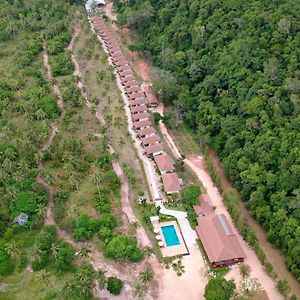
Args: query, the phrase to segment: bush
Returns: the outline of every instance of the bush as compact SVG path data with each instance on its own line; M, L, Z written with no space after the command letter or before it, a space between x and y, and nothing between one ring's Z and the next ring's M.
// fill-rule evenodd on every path
M15 266L13 262L8 254L5 250L0 248L0 276L6 276L11 274L12 273L13 273Z
M200 187L196 185L188 185L182 190L181 195L182 198L185 205L190 206L196 205L199 204L199 196L201 192Z
M291 288L288 283L286 279L282 279L284 280L279 280L277 284L277 288L280 293L284 296L286 296L290 293L291 289Z
M74 66L71 60L70 53L68 53L62 52L64 53L59 53L59 54L52 57L51 62L52 68L52 72L54 77L66 75L71 75L74 70Z
M107 283L107 288L109 292L115 295L119 295L120 294L122 289L124 285L122 280L116 277L109 277Z
M106 256L110 258L119 260L123 261L127 261L136 262L141 260L143 256L143 255L142 251L138 248L136 239L135 238L126 236L122 234L119 234L115 236L106 244L104 251L105 256Z
M204 295L206 300L229 300L233 294L236 286L233 280L226 281L223 277L218 277L210 279L205 288L205 295Z
M43 110L47 117L47 118L52 119L57 118L59 114L59 113L56 102L56 98L53 96L48 96L41 98L38 102L38 107Z

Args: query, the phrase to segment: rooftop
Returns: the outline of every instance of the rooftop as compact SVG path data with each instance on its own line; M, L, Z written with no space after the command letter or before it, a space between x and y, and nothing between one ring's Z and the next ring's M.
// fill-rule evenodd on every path
M133 127L136 128L142 128L146 127L151 126L151 121L149 120L143 120L145 121L141 121L133 122Z
M181 186L179 182L179 177L178 179L177 173L164 173L166 174L162 174L162 179L165 192L178 192L181 190Z
M150 155L164 151L164 148L162 144L157 144L155 145L146 147L145 150L146 154L149 155Z
M171 172L175 170L174 164L172 160L168 154L161 154L163 155L159 155L154 158L157 166L160 171L167 172Z
M152 145L156 144L160 142L160 137L158 135L154 134L154 135L147 137L141 139L142 144L145 145Z
M149 119L150 116L148 112L145 112L141 113L133 114L132 117L134 121L145 119L149 118L147 119Z
M209 260L211 263L220 262L241 258L245 258L246 256L242 248L225 215L223 214L215 214L213 210L210 206L207 200L210 198L205 197L201 199L200 207L196 206L199 210L200 215L197 217L198 225L196 231L201 241Z
M152 127L148 127L144 129L142 129L137 131L138 136L144 136L152 134L155 134L156 132L156 130Z
M147 109L146 105L136 105L138 106L131 107L131 111L132 113L143 112L147 111Z

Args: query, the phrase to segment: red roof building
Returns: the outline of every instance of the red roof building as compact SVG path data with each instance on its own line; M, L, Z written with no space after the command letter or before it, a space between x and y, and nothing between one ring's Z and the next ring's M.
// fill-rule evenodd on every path
M164 149L163 145L161 144L154 144L156 145L149 146L145 148L145 152L148 157L159 155L163 153Z
M150 116L148 112L145 112L141 113L134 114L133 113L132 118L134 122L136 121L139 121L148 120Z
M117 70L120 72L127 70L131 70L131 66L129 65L126 65L122 66L117 66Z
M158 101L157 97L154 95L149 85L143 85L143 89L146 95L148 102L149 106L153 107L157 107L159 102Z
M111 54L115 53L119 53L122 52L121 48L118 46L113 46L108 49Z
M144 93L139 91L140 92L136 92L129 94L130 101L138 99L145 98L145 94Z
M122 82L128 82L133 81L137 82L135 78L135 76L131 75L127 75L129 76L125 76L121 78Z
M125 77L130 75L134 75L134 74L131 69L130 69L120 72L119 73L121 77Z
M147 127L147 128L139 130L137 132L138 137L141 138L148 137L152 135L156 134L156 130L152 127Z
M126 92L129 94L134 94L129 96L131 99L135 99L138 98L143 97L145 96L140 87L141 86L133 86L135 87L126 88Z
M135 106L130 108L131 112L131 113L135 114L133 113L139 113L148 111L147 110L147 109L146 105L137 105L139 106Z
M129 107L134 107L134 106L146 104L147 102L145 98L140 98L136 100L131 100L129 105L131 106Z
M174 163L173 161L168 154L164 154L160 155L154 157L157 166L161 174L170 173L174 171L175 169Z
M124 60L114 61L114 63L116 66L129 65L129 63L126 59L122 59Z
M157 144L160 142L160 137L158 135L154 134L154 135L147 137L141 139L141 143L143 147L146 147Z
M166 174L162 174L162 178L164 190L167 194L179 193L181 189L181 187L177 173L164 173Z
M120 55L115 57L111 57L114 63L117 64L120 62L125 61L127 61L125 56L122 54Z
M210 204L210 200L208 195L205 195L205 198L201 197L200 206L194 206L194 209L198 216L197 219L198 225L196 229L197 234L200 239L209 261L213 267L219 267L228 266L239 262L243 262L246 256L238 239L224 214L215 214Z
M146 121L141 121L133 122L133 128L136 130L138 130L146 128L151 127L151 121L149 120L144 120Z
M122 84L126 87L124 88L139 87L140 83L139 82L135 80L130 80L132 81L122 82Z

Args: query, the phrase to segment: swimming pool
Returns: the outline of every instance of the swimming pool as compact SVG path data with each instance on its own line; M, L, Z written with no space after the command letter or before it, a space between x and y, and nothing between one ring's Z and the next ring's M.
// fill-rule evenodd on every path
M166 244L168 247L171 246L179 245L180 243L179 239L176 232L174 225L170 225L166 226L163 226L161 227L162 231Z

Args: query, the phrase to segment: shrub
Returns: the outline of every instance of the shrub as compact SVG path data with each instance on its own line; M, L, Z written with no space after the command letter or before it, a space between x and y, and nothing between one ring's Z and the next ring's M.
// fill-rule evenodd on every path
M59 114L59 113L56 102L56 98L53 96L48 96L41 98L38 102L38 107L43 110L47 117L47 118L52 119L57 118Z
M120 294L122 289L124 285L122 280L116 277L109 277L107 281L107 288L109 292L115 295L119 295Z
M286 279L282 279L284 280L279 280L277 284L277 288L280 293L284 296L286 296L290 293L291 289L291 288L288 283Z
M138 248L136 239L135 238L126 236L122 234L118 234L111 239L111 241L109 241L105 247L104 252L105 256L109 257L110 258L125 261L129 261L136 262L141 260L143 256L143 255L142 251Z
M64 52L57 55L56 55L51 59L52 71L54 77L66 75L71 75L74 70L74 66L71 60L70 53L66 53Z
M4 249L0 248L0 276L6 276L11 274L14 270L15 266L13 262L8 254Z
M205 295L204 295L206 300L221 300L219 299L225 300L229 300L233 294L236 286L233 280L226 281L223 277L217 277L215 278L210 279L205 288Z

